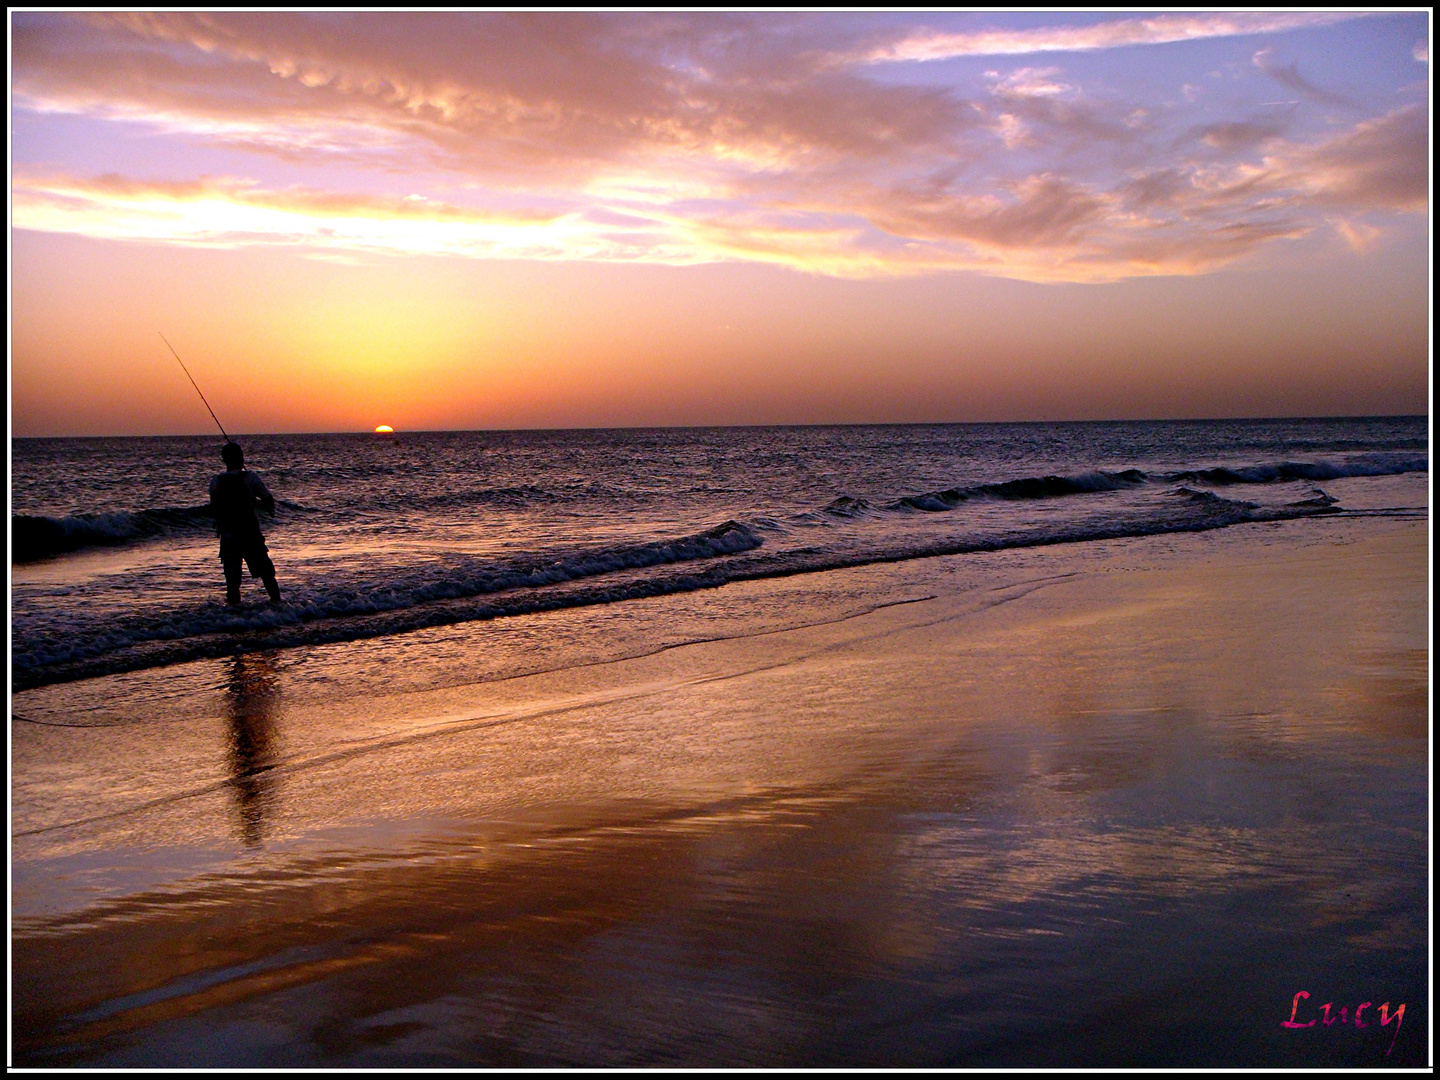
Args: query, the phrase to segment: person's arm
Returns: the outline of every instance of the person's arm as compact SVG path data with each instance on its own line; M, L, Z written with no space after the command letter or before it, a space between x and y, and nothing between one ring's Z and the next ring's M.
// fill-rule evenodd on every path
M217 501L217 494L219 483L219 477L214 477L208 485L209 505L214 519L217 536L221 534L219 515L219 509Z
M248 483L253 497L267 513L273 513L276 501L262 480L252 472L247 471Z

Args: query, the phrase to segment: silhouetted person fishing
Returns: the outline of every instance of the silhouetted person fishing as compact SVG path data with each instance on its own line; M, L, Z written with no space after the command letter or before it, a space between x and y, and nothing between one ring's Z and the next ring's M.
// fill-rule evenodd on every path
M248 566L252 577L260 577L271 600L278 603L281 597L272 562L255 511L256 505L269 512L274 510L275 500L260 478L245 469L242 447L233 442L227 442L220 451L227 470L212 479L209 486L210 505L214 514L226 584L226 604L240 604L241 560Z

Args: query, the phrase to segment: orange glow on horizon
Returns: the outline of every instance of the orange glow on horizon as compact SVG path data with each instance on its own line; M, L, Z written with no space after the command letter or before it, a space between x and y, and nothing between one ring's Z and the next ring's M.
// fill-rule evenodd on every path
M381 264L354 266L297 259L285 252L183 251L18 235L13 310L12 424L14 436L201 433L214 423L152 327L163 325L227 429L239 432L374 431L377 411L398 431L780 423L923 422L1425 412L1427 388L1427 280L1410 271L1411 259L1356 255L1262 279L1244 273L1104 286L1035 287L982 278L858 283L751 266L674 268L424 260L395 275Z

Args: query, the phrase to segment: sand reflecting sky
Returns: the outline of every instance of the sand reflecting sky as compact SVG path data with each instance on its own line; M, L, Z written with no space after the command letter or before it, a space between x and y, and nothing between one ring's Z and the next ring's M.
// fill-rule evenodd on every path
M1368 1062L1385 1052L1377 1031L1329 1047L1296 1041L1278 1026L1294 991L1410 1003L1402 1059L1423 1049L1426 764L1423 530L1411 523L1369 540L1337 521L1333 540L1296 545L1252 531L1249 553L1233 565L1205 559L1211 538L1150 538L1043 580L1016 564L1011 581L798 630L746 636L522 679L375 698L369 712L311 661L289 667L263 655L199 664L216 678L207 690L182 673L142 727L16 727L16 1034L23 1060L83 1063L718 1063ZM931 587L981 563L965 556L886 568L893 588ZM62 689L20 694L20 706L61 709ZM1228 1010L1225 1038L1192 1018ZM1176 547L1183 553L1170 569L1139 568Z

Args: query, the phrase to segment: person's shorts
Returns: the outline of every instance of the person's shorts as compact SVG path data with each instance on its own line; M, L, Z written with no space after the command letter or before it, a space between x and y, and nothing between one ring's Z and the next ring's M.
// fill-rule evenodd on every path
M219 558L227 570L233 568L237 570L242 558L249 570L252 578L263 578L275 575L275 569L262 535L258 534L247 537L221 537Z

